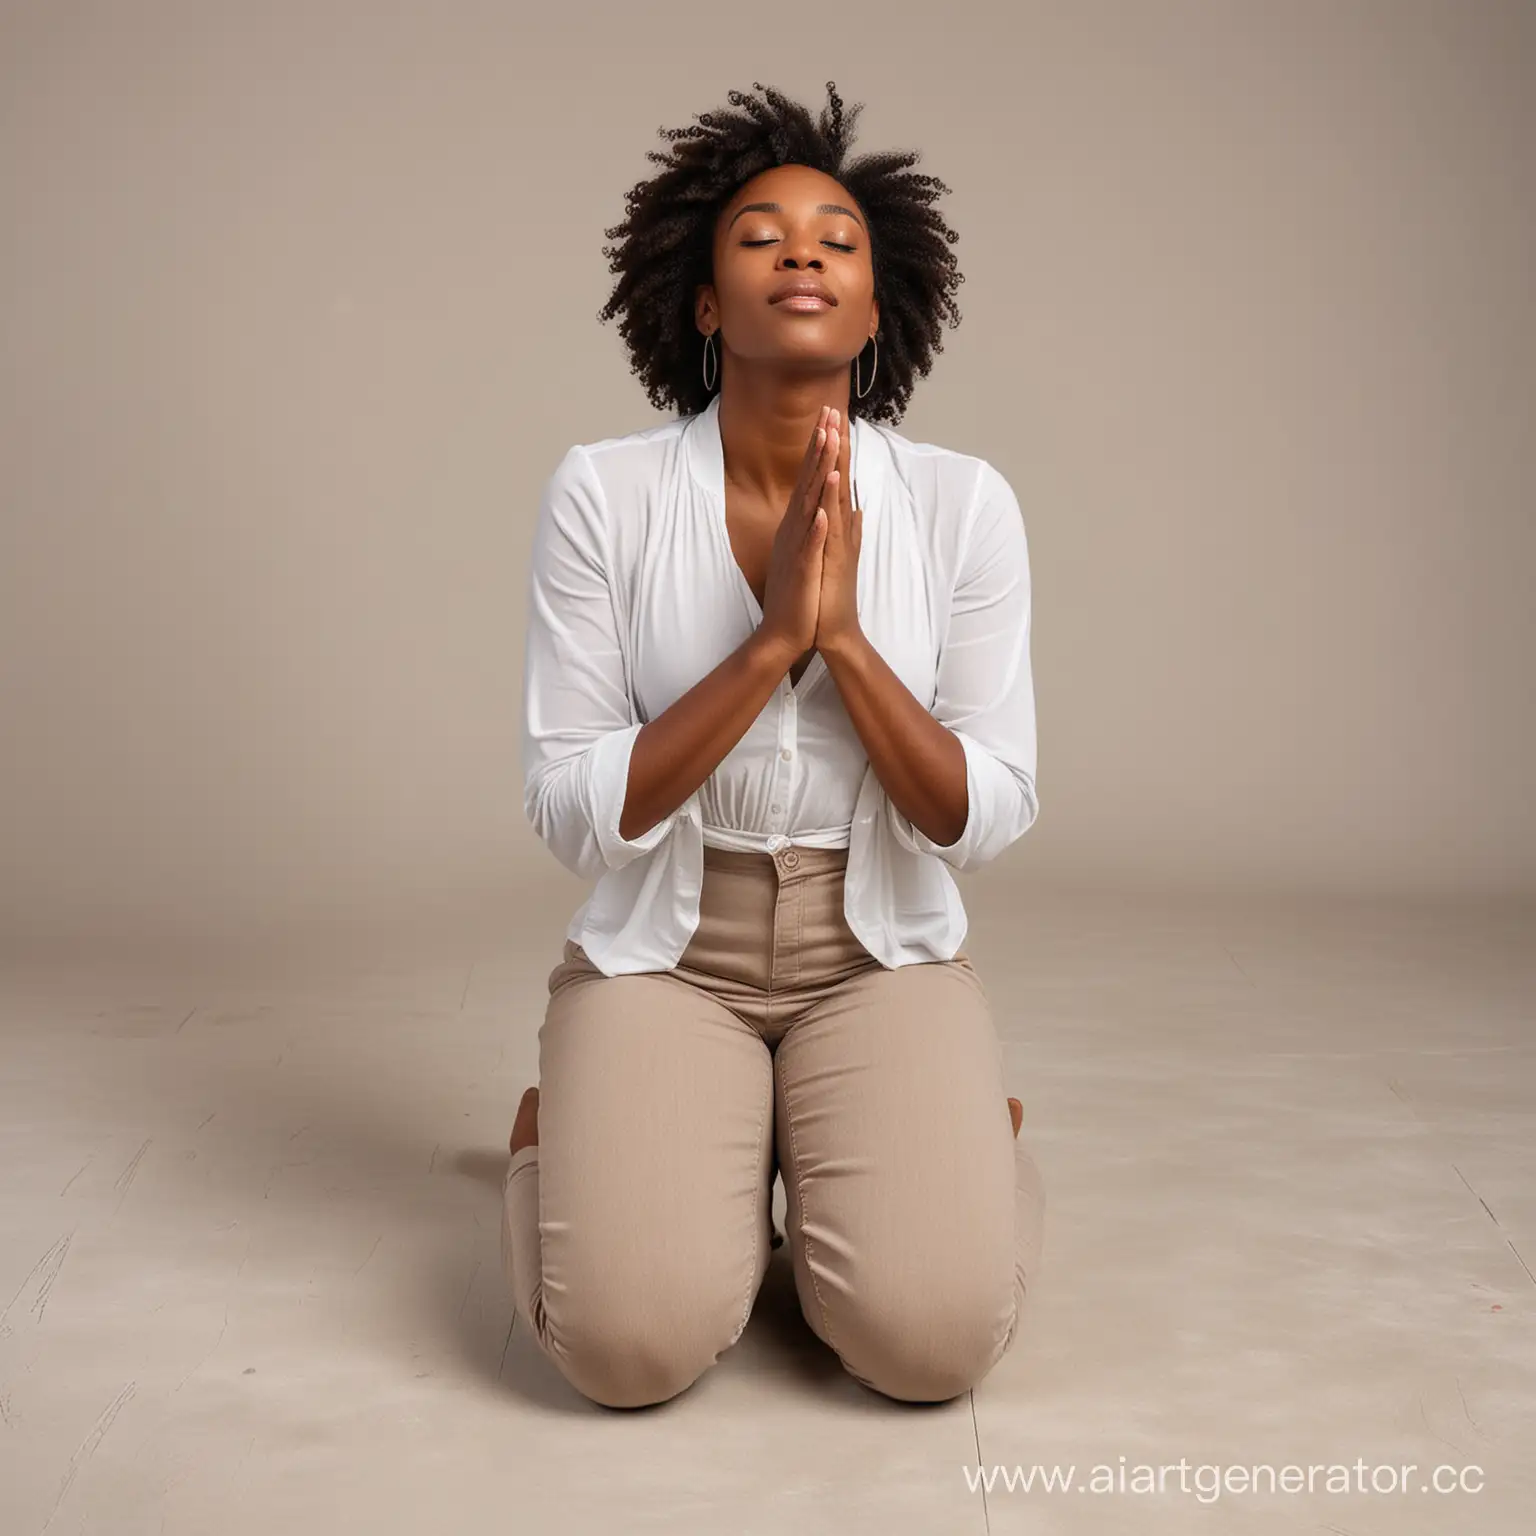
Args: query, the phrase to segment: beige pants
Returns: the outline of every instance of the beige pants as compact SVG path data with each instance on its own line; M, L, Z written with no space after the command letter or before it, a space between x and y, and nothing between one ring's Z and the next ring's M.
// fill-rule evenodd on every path
M770 1259L772 1177L784 1174L789 1252L800 1306L810 1327L860 1383L897 1400L944 1401L976 1383L1012 1344L1043 1243L1044 1191L1034 1159L1010 1128L1000 1051L987 996L967 957L888 970L863 949L842 916L847 851L788 847L775 854L706 849L699 928L674 970L606 977L571 940L552 974L540 1042L539 1144L513 1156L504 1184L503 1260L518 1314L562 1374L586 1397L617 1408L661 1402L688 1388L743 1332Z

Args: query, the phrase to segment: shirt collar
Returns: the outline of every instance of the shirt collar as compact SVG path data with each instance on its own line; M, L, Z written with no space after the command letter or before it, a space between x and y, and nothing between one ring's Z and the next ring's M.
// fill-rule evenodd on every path
M687 459L694 479L704 490L723 502L725 493L722 442L719 424L720 393L716 392L704 410L689 417L684 436ZM851 417L850 478L858 492L866 518L884 482L884 445L877 426L861 417Z

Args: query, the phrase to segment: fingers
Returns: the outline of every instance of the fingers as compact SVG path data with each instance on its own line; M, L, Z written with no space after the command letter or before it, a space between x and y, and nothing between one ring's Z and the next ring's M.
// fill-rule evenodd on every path
M832 516L831 502L832 492L824 481L809 503L809 520L803 548L808 552L829 532Z
M792 509L799 517L787 519L791 527L799 527L803 551L832 531L837 518L836 531L845 530L851 503L846 491L849 474L851 439L846 416L839 412L834 424L832 407L823 406L807 448Z
M825 429L825 438L813 477L812 492L812 507L822 505L826 479L829 473L835 469L839 434L838 429L829 422Z
M820 435L828 424L828 418L831 408L827 406L823 406L811 433L803 465L803 472L809 474L819 457L822 439Z
M827 421L831 407L823 406L816 425L812 430L796 487L796 506L802 508L815 479L816 473L824 457Z
M815 479L815 505L823 505L824 497L831 494L825 490L828 480L836 473L847 435L845 418L838 415L835 422L830 419L834 413L829 410L825 428L826 436ZM834 507L827 507L829 519Z
M800 505L800 514L807 528L814 517L817 508L823 505L827 475L835 469L838 435L834 427L821 428L822 440L818 457L813 467L809 482L805 487Z
M840 535L846 534L851 511L851 496L849 490L851 447L851 434L846 417L839 415L834 429L835 443L828 453L835 453L835 465L829 470L824 483L824 504L832 532Z

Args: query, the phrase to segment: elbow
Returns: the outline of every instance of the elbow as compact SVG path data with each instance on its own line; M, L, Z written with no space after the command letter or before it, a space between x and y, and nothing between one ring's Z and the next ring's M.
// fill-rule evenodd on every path
M891 828L898 843L907 850L935 857L957 872L967 872L988 864L1027 831L1039 811L1032 774L1025 766L1004 760L964 733L957 731L967 754L967 804L965 824L951 842L942 845L917 829L886 796Z
M997 790L984 814L980 825L968 826L951 850L935 849L957 872L967 872L991 863L1030 829L1038 814L1038 803L1032 776L1020 768L1005 764L1007 777L1000 776Z
M1016 817L1016 829L1010 842L1023 836L1034 824L1038 817L1039 808L1037 792L1033 776L1021 769L1013 769L1014 776L1019 790L1019 805Z
M564 867L585 878L594 880L609 872L621 870L665 841L679 815L675 812L633 837L626 837L619 828L626 793L628 758L637 727L611 733L580 753L550 762L527 778L524 797L525 813L535 832Z
M584 879L597 879L606 867L595 832L572 797L562 792L562 786L548 776L530 781L525 789L524 802L525 816L535 834L562 866Z
M1013 765L1008 765L1011 784L1002 797L1002 807L997 818L997 824L988 858L994 858L1018 841L1032 826L1038 815L1038 802L1032 775Z

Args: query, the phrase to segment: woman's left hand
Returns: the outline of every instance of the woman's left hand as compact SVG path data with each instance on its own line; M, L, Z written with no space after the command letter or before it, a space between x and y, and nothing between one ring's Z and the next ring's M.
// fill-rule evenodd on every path
M824 506L829 521L823 549L819 615L814 643L817 650L825 651L845 643L861 634L857 606L857 577L862 528L862 509L853 507L850 480L851 454L851 434L846 414L838 412L837 429L839 439L836 470L829 474Z

